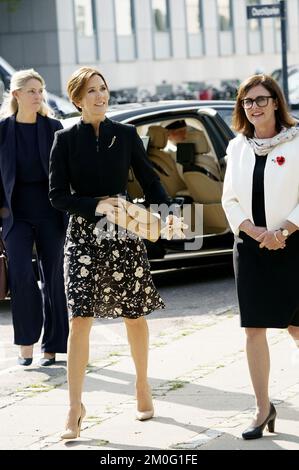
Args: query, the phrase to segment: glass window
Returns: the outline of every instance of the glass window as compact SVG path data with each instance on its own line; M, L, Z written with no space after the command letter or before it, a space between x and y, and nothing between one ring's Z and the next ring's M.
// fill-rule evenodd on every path
M99 59L99 44L96 23L96 19L95 0L73 0L74 14L76 37L76 59L77 63L92 63Z
M261 20L255 19L252 19L248 20L248 26L250 31L257 31L261 29ZM261 0L247 0L247 4L248 6L253 5L259 5L261 4Z
M133 15L132 0L115 0L115 7L116 25L116 29L117 35L122 36L128 36L132 35L134 31Z
M201 0L186 0L187 18L187 25L188 33L193 34L199 33L201 32L203 23L202 19L202 15Z
M262 19L247 19L248 37L248 52L251 54L257 54L262 52L263 48ZM247 0L247 6L254 5L261 5L261 0Z
M90 37L94 35L93 9L92 0L74 0L75 9L76 27L78 36Z
M154 20L154 24L156 32L168 32L169 30L169 15L168 0L152 0L152 5Z
M136 46L135 28L134 19L134 7L133 0L114 0L115 23L116 39L116 50L117 60L122 61L130 61L135 59L137 51Z
M217 0L218 25L219 33L218 39L219 43L219 51L221 56L228 55L232 55L234 52L234 40L233 21L233 17L232 0Z
M187 33L188 57L201 57L204 53L204 42L203 25L202 4L202 0L185 0L186 11Z
M232 29L232 15L231 0L217 0L218 13L219 21L219 27L220 31L231 31Z

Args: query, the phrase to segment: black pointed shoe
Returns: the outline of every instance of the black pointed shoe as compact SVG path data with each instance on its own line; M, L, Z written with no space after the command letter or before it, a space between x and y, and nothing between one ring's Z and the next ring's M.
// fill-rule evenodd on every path
M275 432L275 421L277 413L273 403L270 403L270 410L269 414L264 422L259 426L253 427L255 426L251 426L245 430L242 434L243 439L247 440L251 439L255 439L262 438L263 436L263 431L267 424L268 430L271 434Z
M22 366L30 366L32 363L33 358L24 358L19 356L18 359L18 364Z

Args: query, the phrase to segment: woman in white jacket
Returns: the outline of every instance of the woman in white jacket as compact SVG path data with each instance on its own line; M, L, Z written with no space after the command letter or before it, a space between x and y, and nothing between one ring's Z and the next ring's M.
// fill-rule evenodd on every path
M228 156L222 203L228 220L235 236L234 253L234 265L241 320L241 326L245 328L247 339L246 349L249 368L256 399L256 414L252 423L242 434L243 439L254 439L262 437L264 428L268 424L268 431L274 432L276 411L269 399L268 387L270 366L269 352L266 334L267 328L287 328L299 347L299 280L298 276L299 254L299 130L296 126L296 121L289 115L283 94L275 80L265 75L254 75L243 82L239 89L233 119L233 124L238 136L230 142L227 151Z

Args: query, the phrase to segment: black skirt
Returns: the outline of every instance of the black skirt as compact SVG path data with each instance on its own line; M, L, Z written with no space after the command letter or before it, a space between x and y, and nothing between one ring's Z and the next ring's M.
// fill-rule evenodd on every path
M116 232L114 225L106 230L99 230L95 223L90 223L81 217L71 216L66 236L64 266L65 286L69 316L113 318L121 317L136 318L146 315L157 309L165 308L164 303L154 285L150 271L150 267L144 242L133 234L128 234L123 229Z
M286 328L290 325L299 326L299 278L298 274L299 262L299 232L297 231L290 236L286 242L286 248L274 251L259 247L259 243L241 231L239 237L235 237L234 250L234 266L242 327L281 328Z

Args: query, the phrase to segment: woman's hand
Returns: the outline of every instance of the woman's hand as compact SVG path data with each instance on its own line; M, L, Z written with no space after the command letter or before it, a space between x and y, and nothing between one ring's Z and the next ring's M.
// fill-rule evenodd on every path
M282 249L286 246L285 244L285 240L279 239L278 231L267 231L262 234L256 239L260 243L259 247L262 248L266 248L270 250L275 250Z
M255 240L256 240L260 237L267 232L267 231L266 227L255 226L250 220L246 220L240 225L239 230L244 232L249 236Z
M166 220L166 224L161 230L161 236L165 237L167 240L176 239L185 239L186 237L183 231L183 230L188 228L187 224L183 223L183 219L182 217L178 217L174 215L169 215Z
M96 213L100 215L105 215L107 216L108 220L113 220L116 210L121 209L125 209L125 200L120 197L110 197L106 199L104 199L99 201L96 208Z

